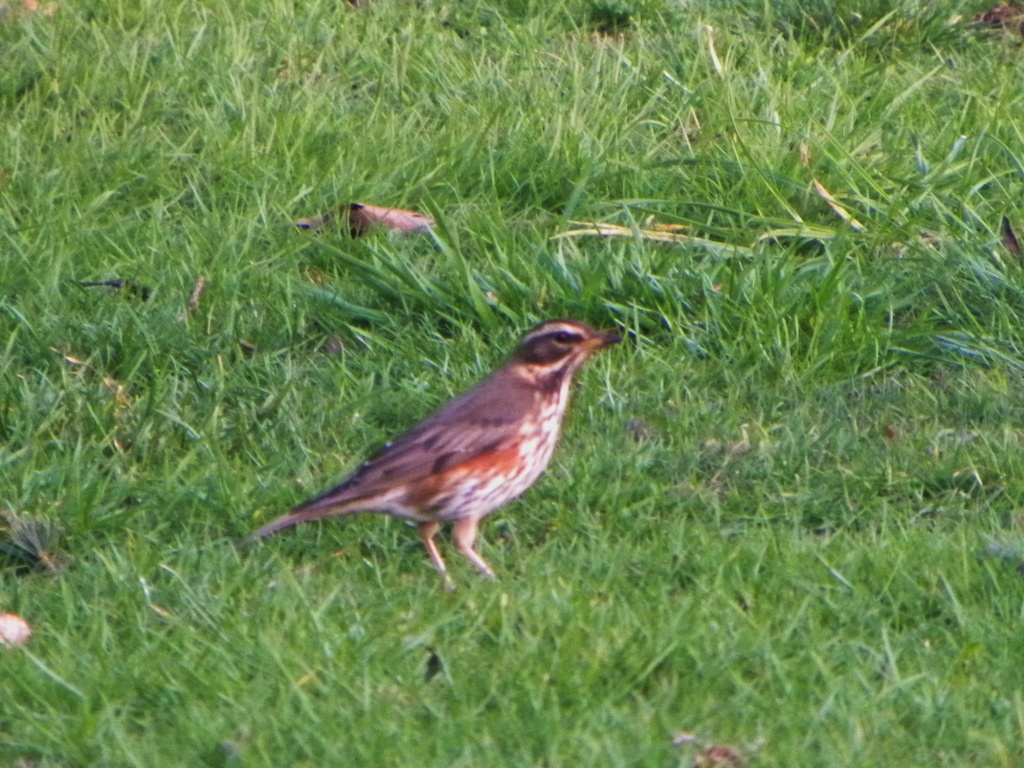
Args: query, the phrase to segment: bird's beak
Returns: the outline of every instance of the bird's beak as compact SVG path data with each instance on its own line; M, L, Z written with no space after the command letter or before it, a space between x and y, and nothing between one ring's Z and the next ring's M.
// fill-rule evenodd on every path
M620 343L622 339L621 335L615 332L604 332L599 333L587 342L588 349L595 351L604 347Z

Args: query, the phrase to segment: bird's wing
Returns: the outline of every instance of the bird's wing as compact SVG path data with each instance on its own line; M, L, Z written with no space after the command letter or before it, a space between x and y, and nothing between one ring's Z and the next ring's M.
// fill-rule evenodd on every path
M490 379L453 400L422 422L388 444L337 486L297 507L293 512L301 512L338 506L377 495L396 483L416 482L489 454L508 449L519 437L523 415L532 408L539 393L525 386L489 387Z

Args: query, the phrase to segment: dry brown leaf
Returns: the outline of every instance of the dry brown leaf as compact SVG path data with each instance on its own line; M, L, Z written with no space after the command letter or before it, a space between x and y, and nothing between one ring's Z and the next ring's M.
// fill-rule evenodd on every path
M342 205L338 215L328 213L318 217L301 219L296 222L297 227L315 232L321 232L338 222L347 224L351 237L359 237L366 234L373 226L381 226L389 230L413 233L424 233L430 230L434 223L432 218L418 212L410 210L353 203Z
M1020 248L1019 243L1008 217L1003 216L1001 223L1001 232L1005 246L1013 255L1020 256Z
M193 290L190 295L188 302L188 309L190 313L194 312L198 310L201 298L206 288L206 278L201 275L196 278Z
M1024 35L1024 7L1009 3L1001 3L973 17L973 23L983 26L1012 31Z
M349 212L349 226L351 231L358 234L363 234L375 225L382 225L389 229L407 232L423 232L430 229L434 223L433 219L415 211L356 204L351 204Z
M693 758L693 768L742 768L744 761L742 754L736 748L726 745L713 745L699 751Z

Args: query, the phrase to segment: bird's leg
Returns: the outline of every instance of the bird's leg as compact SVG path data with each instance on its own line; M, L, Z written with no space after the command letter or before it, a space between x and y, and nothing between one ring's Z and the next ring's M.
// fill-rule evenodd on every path
M473 547L477 534L479 519L472 517L459 518L455 523L453 536L457 549L470 560L483 576L489 579L495 579L494 573Z
M442 574L446 573L446 566L433 539L440 526L438 522L422 522L418 524L418 531L421 539L436 569Z
M434 541L434 537L440 526L438 522L422 522L418 524L418 531L421 539L435 567L443 577L445 590L450 591L454 590L455 586L446 571L446 566Z

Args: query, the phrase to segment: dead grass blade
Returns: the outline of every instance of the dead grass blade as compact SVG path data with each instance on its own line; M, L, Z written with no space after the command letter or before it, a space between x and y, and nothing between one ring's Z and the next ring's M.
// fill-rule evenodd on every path
M574 221L570 223L578 228L565 231L552 236L551 240L580 237L596 236L601 237L629 237L654 242L691 245L727 255L751 255L750 248L724 243L686 234L684 225L646 223L644 228L604 223L590 223Z
M828 190L818 180L812 179L813 183L817 192L827 203L834 212L856 232L860 232L867 231L865 227L839 204Z

